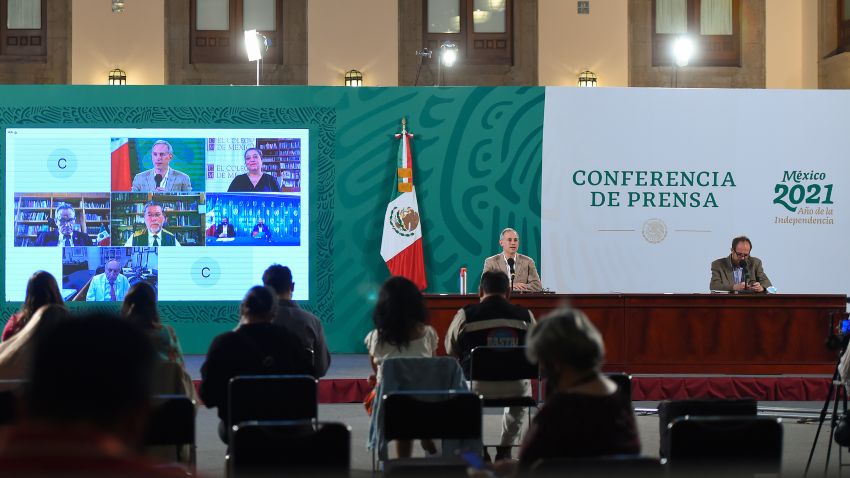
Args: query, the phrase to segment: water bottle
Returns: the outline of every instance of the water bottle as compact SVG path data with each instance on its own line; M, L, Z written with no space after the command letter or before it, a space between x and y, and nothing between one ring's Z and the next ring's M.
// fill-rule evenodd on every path
M459 284L460 294L465 296L467 293L467 271L466 267L462 267L460 270Z

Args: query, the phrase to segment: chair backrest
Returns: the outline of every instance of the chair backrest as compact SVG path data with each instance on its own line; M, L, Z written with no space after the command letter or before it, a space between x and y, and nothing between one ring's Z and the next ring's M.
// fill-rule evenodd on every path
M351 462L351 431L347 426L340 423L317 423L309 421L256 421L244 422L234 427L230 451L232 477L246 476L271 476L300 474L315 476L335 476L348 474Z
M618 388L617 392L630 407L632 402L632 376L626 373L606 373L606 377L615 382Z
M27 382L26 380L0 380L0 425L8 425L17 422L19 412L21 395L23 392L23 388Z
M660 402L658 406L660 446L660 457L667 457L669 449L669 426L675 418L686 416L755 416L757 412L757 402L753 399L738 399L734 400L712 399L693 399L689 400L668 400Z
M539 460L532 465L530 476L535 477L557 477L570 476L583 477L588 476L625 477L658 477L663 476L665 471L661 461L657 458L638 455L615 455L611 456L572 458L552 458Z
M229 427L244 421L285 420L309 420L318 418L318 380L308 375L253 375L233 377L229 382L228 389L229 411Z
M774 417L742 416L710 417L700 417L686 416L675 419L670 426L670 445L668 462L671 467L689 467L720 466L738 470L755 468L764 472L777 472L781 466L783 439L781 419Z
M494 346L478 346L471 351L470 370L470 380L495 381L503 381L539 378L539 369L537 363L532 363L527 359L525 346L508 346L504 347Z
M394 392L383 396L384 429L383 434L385 440L406 439L440 439L479 440L482 435L482 407L481 398L476 394L468 392L434 391L417 391L415 392Z
M195 404L187 397L183 395L156 395L153 400L153 407L144 442L145 446L160 445L182 445L195 443L195 421L196 413Z

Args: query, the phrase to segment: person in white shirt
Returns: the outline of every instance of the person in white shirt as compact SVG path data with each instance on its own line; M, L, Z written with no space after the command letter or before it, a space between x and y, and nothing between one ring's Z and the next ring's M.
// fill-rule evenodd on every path
M113 259L106 263L104 273L96 275L92 278L89 288L86 295L86 301L123 301L126 294L130 287L127 277L121 274L121 267L118 261Z

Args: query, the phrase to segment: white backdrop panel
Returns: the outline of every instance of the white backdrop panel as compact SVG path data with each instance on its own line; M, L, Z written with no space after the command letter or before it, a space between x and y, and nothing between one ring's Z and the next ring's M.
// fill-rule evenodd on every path
M850 198L850 135L847 131L850 91L697 90L586 88L549 87L546 91L543 149L541 266L544 286L559 292L592 293L624 292L647 293L676 292L709 292L710 262L729 253L732 238L743 233L753 239L753 255L763 260L766 272L780 293L847 293L850 289L850 227L848 221ZM696 184L685 183L692 174ZM788 175L799 172L798 181Z

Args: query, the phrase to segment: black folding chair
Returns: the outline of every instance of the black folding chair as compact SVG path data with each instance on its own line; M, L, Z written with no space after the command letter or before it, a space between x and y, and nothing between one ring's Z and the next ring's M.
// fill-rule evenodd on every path
M530 380L540 378L538 365L529 361L526 355L526 347L522 346L478 346L471 351L469 380L474 381L507 381ZM483 407L528 407L527 427L531 426L531 410L539 405L532 395L501 398L494 398L484 395Z
M395 440L436 439L443 440L443 449L447 447L446 440L456 440L468 442L460 448L479 449L482 432L482 412L481 397L470 392L436 391L427 392L421 391L399 391L382 396L384 417L383 424L383 437L387 442ZM385 474L401 474L414 473L418 470L436 471L435 466L445 472L465 472L466 466L462 459L452 460L428 458L420 459L385 460L384 465ZM375 459L375 454L373 450L373 464Z
M26 380L0 380L0 426L13 424L17 421L20 407L19 405L23 388L27 382Z
M626 373L616 372L618 373L606 373L605 376L614 382L618 386L617 393L624 399L624 403L628 404L629 408L632 408L632 376Z
M145 447L158 446L175 446L175 461L179 463L187 462L193 475L196 471L196 430L195 426L196 410L194 402L184 395L156 395L153 400L154 404L144 442ZM188 456L184 456L187 448L188 448Z
M774 417L742 416L720 417L700 417L686 416L675 419L670 426L670 444L668 462L671 472L675 475L692 475L693 473L719 475L751 476L755 474L778 474L781 469L783 434L781 419Z
M318 420L318 380L308 375L253 375L232 377L228 385L228 423L226 423L229 437L233 426L245 421L290 420Z
M757 416L757 401L753 399L737 399L733 400L715 399L692 399L688 400L665 400L658 404L660 447L660 454L662 458L669 456L669 425L677 418L685 416Z
M565 476L590 477L650 478L663 476L665 472L662 462L657 458L638 455L614 455L610 456L571 458L555 458L539 460L531 466L529 477L557 478Z
M243 476L322 476L344 477L349 475L351 460L351 432L349 427L340 423L317 423L311 420L300 421L255 421L243 422L234 426L231 450L231 475L235 478Z

